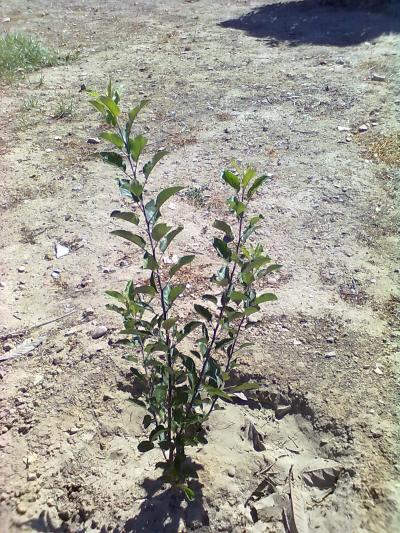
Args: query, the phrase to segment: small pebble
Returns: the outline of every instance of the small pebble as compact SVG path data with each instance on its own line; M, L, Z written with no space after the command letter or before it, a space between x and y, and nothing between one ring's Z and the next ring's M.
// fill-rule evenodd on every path
M58 279L60 276L60 271L58 270L53 270L51 274L51 277L54 279Z
M103 326L98 326L92 333L92 339L97 339L102 337L107 334L108 331L107 327Z
M33 473L28 473L27 477L27 481L35 481L37 479L37 475L36 474L32 472Z
M17 513L23 515L21 514L25 514L27 512L27 508L25 504L21 502L22 503L19 503L16 509Z
M227 473L229 477L235 477L236 473L236 471L234 467L230 467L227 469Z
M70 515L69 511L60 509L57 509L59 518L64 521L66 522L69 520L70 516Z
M89 307L84 310L82 314L83 318L86 318L94 315L94 309Z
M26 269L25 268L24 266L19 266L21 267L18 267L17 271L20 273L24 273Z

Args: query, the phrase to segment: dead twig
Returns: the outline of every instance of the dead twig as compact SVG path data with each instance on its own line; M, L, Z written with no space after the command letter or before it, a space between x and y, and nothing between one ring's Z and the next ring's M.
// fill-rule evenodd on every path
M35 325L29 328L27 328L0 336L0 340L4 341L13 338L17 338L26 334L33 330L53 323L63 319L64 318L72 314L76 313L78 310L77 308L73 310L68 312L61 316L41 323Z

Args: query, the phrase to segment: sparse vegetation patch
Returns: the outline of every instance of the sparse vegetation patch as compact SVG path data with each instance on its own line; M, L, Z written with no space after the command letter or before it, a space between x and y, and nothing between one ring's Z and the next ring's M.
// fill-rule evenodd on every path
M9 79L19 74L26 73L44 67L53 66L57 64L59 60L57 52L52 48L47 46L40 41L33 37L22 33L8 33L0 38L0 78Z

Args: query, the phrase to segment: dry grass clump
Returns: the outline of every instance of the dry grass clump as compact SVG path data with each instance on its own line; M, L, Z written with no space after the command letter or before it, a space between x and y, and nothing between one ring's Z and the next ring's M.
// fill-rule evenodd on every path
M368 147L368 154L370 158L378 160L393 166L400 166L400 132L395 132L390 134L378 136L374 138Z

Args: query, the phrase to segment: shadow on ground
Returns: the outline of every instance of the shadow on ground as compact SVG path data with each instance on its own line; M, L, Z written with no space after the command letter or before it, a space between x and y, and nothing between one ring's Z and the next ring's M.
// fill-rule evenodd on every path
M189 484L196 494L196 500L187 504L181 492L178 493L171 488L160 492L163 483L159 480L153 480L147 479L142 483L148 495L143 502L137 515L126 522L122 531L125 533L150 533L148 532L176 533L181 529L183 525L189 528L196 528L209 525L208 515L203 506L202 485L196 480L191 481Z
M309 44L339 46L349 46L372 40L384 34L400 33L400 2L395 1L393 5L384 7L378 10L348 8L326 7L319 6L314 0L295 1L272 3L253 10L238 18L229 20L219 23L221 27L236 29L245 31L249 36L265 40L273 45L283 41L287 41L293 44Z
M133 517L127 520L124 525L120 524L110 527L105 525L94 528L101 533L175 533L182 530L182 526L195 529L209 525L208 514L203 505L202 484L196 479L192 479L188 484L195 493L196 499L192 502L186 502L182 492L172 488L166 488L162 479L144 479L142 486L146 492L146 496L143 500L138 513ZM83 523L82 526L72 525L68 522L64 522L60 525L54 523L48 512L42 511L37 518L25 522L24 526L29 527L30 531L41 533L84 533L88 530ZM190 463L194 474L203 467L197 464Z

